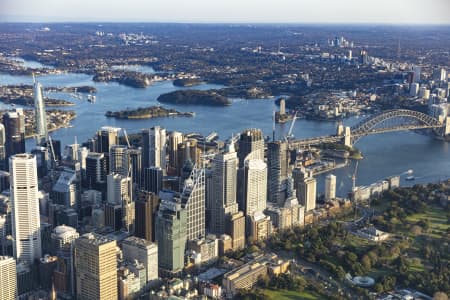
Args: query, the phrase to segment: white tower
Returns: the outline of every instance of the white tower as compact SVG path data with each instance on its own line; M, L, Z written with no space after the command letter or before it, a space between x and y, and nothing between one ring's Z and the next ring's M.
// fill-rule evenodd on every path
M5 300L15 300L17 296L17 287L16 268L16 264L15 260L11 257L5 256L0 256L0 283L1 281L0 290L0 299Z
M42 94L42 85L36 81L33 74L34 90L34 102L35 110L36 130L37 136L36 134L36 139L37 145L41 145L47 141L48 137L47 124L46 117L45 106Z
M37 169L36 158L30 154L17 154L9 158L9 166L11 175L10 180L10 189L12 205L12 231L14 240L13 245L14 256L17 261L32 264L35 259L39 259L41 255L40 218L39 211L38 188Z
M325 201L329 201L335 199L336 195L336 176L331 174L330 174L326 176L325 183Z
M244 184L245 210L245 214L249 216L253 215L256 211L262 212L266 209L267 193L267 164L263 160L257 159L251 159L245 161L244 177L246 179L240 184Z

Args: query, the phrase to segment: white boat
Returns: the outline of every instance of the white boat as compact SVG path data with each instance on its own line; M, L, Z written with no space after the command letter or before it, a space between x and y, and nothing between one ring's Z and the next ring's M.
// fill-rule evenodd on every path
M411 175L412 176L408 176L404 179L406 180L409 181L411 181L415 180L415 177Z

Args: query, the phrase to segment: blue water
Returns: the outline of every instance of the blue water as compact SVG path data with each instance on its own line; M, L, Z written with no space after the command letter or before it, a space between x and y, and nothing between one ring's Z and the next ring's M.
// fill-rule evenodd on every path
M75 135L80 143L93 136L100 127L106 125L126 128L128 133L137 132L143 128L159 125L170 131L197 132L206 135L215 130L223 140L250 127L261 128L265 135L272 136L272 113L276 107L273 100L262 99L258 100L250 100L234 99L232 105L227 107L214 107L183 105L163 105L181 111L192 111L197 114L192 118L183 117L140 120L120 120L103 116L107 110L111 111L155 105L159 104L156 100L160 94L184 88L176 87L169 81L157 82L145 89L137 89L114 83L96 83L91 80L91 76L84 74L41 75L38 79L44 86L72 86L89 85L97 88L97 102L92 104L84 100L75 99L64 93L54 93L52 97L65 99L75 102L75 106L66 108L76 110L78 117L72 121L73 128L65 128L52 133L52 138L61 140L63 144L73 143ZM359 164L357 178L357 185L366 185L389 176L403 173L413 168L416 180L412 182L401 181L403 185L441 180L450 177L450 144L410 132L399 132L365 137L355 145L363 152L364 158ZM305 120L297 120L293 132L296 138L333 134L337 123ZM351 187L351 176L354 170L354 164L333 172L337 177L337 195L345 196ZM4 75L0 74L0 85L25 83L32 84L31 77ZM290 124L281 124L276 126L276 136L281 137L288 131ZM319 175L318 180L318 192L322 194L325 175ZM221 88L220 85L203 84L192 88L201 89ZM351 118L345 121L345 125L351 125L362 119ZM33 144L33 140L27 140L28 150Z

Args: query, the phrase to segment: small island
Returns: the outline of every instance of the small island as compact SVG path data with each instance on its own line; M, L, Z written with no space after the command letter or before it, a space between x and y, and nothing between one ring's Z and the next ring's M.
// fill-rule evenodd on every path
M192 117L196 114L192 112L180 112L173 109L168 109L161 106L152 106L148 107L133 109L128 109L120 111L113 112L108 110L105 115L108 117L111 117L121 119L144 119L164 117Z
M199 105L216 106L227 106L231 105L231 101L226 97L219 94L213 90L206 91L198 90L179 90L176 91L160 95L157 100L162 103L179 104Z

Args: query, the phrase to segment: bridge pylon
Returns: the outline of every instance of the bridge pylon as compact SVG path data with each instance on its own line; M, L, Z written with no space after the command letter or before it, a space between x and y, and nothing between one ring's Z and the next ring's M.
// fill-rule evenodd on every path
M345 127L344 136L344 145L352 148L351 133L351 128L348 126Z

